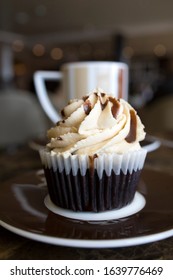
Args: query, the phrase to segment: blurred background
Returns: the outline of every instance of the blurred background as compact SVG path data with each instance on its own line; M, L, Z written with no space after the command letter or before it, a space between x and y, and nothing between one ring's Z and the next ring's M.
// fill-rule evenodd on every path
M64 62L85 61L122 61L128 63L130 76L129 85L129 101L139 112L148 132L153 133L161 130L172 131L173 127L173 21L173 0L133 0L129 1L123 0L20 0L0 0L0 129L1 133L0 140L0 145L27 139L44 131L48 125L48 121L40 106L36 97L33 81L33 73L37 70L58 70ZM48 83L49 92L56 94L57 84Z

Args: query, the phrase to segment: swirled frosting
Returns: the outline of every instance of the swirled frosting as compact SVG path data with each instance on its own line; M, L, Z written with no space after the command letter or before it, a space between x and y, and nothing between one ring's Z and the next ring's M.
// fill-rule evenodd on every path
M117 99L105 93L101 90L97 90L92 93L91 94L80 99L71 100L67 106L62 111L62 121L58 122L54 127L49 130L47 134L49 141L47 145L48 149L56 153L83 154L93 155L107 153L115 153L122 154L131 151L137 150L141 148L139 142L143 140L145 137L144 127L137 113L129 103L122 99Z

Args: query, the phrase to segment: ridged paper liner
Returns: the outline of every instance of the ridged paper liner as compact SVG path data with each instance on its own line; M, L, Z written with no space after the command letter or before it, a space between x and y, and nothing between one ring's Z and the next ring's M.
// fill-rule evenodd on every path
M147 151L144 149L140 149L140 150L123 154L124 155L118 154L102 154L97 157L93 156L83 155L56 154L55 152L50 152L46 150L40 150L40 154L43 165L47 168L53 168L53 171L59 171L60 173L64 171L67 175L72 172L74 177L79 171L82 176L85 176L87 169L91 168L96 170L99 177L101 180L104 170L109 177L112 171L113 170L116 175L120 174L120 170L126 175L128 171L130 174L134 171L141 170L143 167Z
M97 212L121 208L129 203L133 200L142 167L143 167L146 155L145 149L121 155L116 154L100 155L97 157L91 157L84 155L58 155L53 152L49 152L45 150L40 151L41 158L43 163L50 197L53 203L60 207L77 211L92 211Z

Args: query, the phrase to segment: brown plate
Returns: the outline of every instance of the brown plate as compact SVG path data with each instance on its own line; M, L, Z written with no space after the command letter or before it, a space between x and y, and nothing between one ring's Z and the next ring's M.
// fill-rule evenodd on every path
M47 189L40 177L36 171L32 171L5 183L0 186L0 225L9 230L25 237L51 244L79 247L97 248L116 247L120 247L136 245L147 243L163 239L168 237L173 236L173 204L172 200L173 194L173 176L155 171L145 169L142 173L142 177L137 190L144 195L146 200L146 205L141 211L127 218L123 218L118 220L100 221L95 221L89 222L70 219L53 213L46 208L44 204L44 199L47 194Z

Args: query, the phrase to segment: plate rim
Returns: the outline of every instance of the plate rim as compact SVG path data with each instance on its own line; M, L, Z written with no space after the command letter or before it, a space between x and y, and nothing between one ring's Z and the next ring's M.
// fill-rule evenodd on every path
M153 140L150 144L145 144L147 145L142 146L142 148L147 150L147 152L151 152L157 150L161 145L161 141L157 140Z
M164 231L157 233L149 235L146 235L138 237L127 238L117 239L111 239L103 240L105 239L94 240L80 239L64 238L45 235L34 233L17 228L6 223L1 220L0 221L0 226L10 231L23 237L24 237L37 241L54 245L65 246L73 247L78 248L118 248L134 246L138 245L142 245L150 243L154 241L159 241L173 236L173 228L166 231Z

